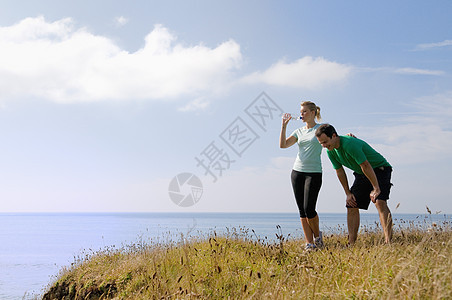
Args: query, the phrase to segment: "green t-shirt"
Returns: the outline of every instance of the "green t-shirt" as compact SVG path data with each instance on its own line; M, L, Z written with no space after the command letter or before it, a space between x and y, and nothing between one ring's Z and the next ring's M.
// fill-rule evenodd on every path
M304 127L296 129L291 135L297 138L297 143L299 148L297 156L293 166L293 169L300 172L317 173L322 173L321 156L322 147L315 136L315 132L320 125L321 124L317 124L312 128L308 129Z
M385 158L364 141L357 138L352 137L348 136L340 136L340 144L339 148L327 151L328 156L333 165L334 169L338 169L343 166L347 167L351 169L356 173L363 174L360 164L361 164L367 160L373 168L376 168L390 165Z

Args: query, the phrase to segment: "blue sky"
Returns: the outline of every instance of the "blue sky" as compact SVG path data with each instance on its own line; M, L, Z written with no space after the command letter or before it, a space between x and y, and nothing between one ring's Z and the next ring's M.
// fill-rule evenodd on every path
M285 112L298 113L301 100L312 100L322 108L323 121L334 125L341 134L352 132L372 145L387 158L394 168L390 208L399 213L426 213L426 205L434 212L452 213L452 205L447 196L452 142L452 49L451 22L452 1L435 1L435 5L424 1L381 1L373 3L358 1L116 1L0 1L0 172L1 212L121 211L218 212L295 212L296 208L290 185L290 172L296 153L296 148L278 149L280 118L269 115L263 128L246 113L263 99ZM344 212L345 196L325 153L323 157L324 181L318 203L318 212ZM203 193L194 206L180 207L171 201L168 191L171 180L180 173L192 173L202 181ZM248 135L235 143L242 148L235 153L224 137L237 124L246 125ZM221 151L216 163L224 168L222 173L212 167L210 175L196 162L214 149ZM303 124L295 121L288 125L290 132Z

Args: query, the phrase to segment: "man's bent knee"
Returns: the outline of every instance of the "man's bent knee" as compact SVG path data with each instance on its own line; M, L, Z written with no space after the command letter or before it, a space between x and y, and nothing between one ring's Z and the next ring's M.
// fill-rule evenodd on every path
M386 200L381 200L377 199L375 205L378 210L386 210L388 209L387 202Z

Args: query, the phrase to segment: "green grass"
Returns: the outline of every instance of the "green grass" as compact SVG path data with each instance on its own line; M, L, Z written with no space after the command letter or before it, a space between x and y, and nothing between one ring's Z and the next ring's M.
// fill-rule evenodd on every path
M449 224L434 226L431 230L415 228L396 229L392 245L383 244L383 235L380 230L362 227L357 242L353 247L346 247L347 238L344 232L324 237L325 249L309 252L303 250L304 242L299 239L287 239L280 234L274 243L253 238L246 229L233 230L221 236L213 232L210 236L190 238L181 237L178 242L162 244L158 243L139 243L116 250L112 248L86 255L76 261L71 267L64 270L42 298L47 299L213 299L416 299L452 299L452 232Z

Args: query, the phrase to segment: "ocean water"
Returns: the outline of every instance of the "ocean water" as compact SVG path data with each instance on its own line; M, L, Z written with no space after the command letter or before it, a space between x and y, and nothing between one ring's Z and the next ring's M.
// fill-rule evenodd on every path
M297 238L302 237L299 218L296 213L47 213L0 213L0 299L31 299L37 295L41 295L48 284L54 281L62 267L68 266L85 253L93 252L110 247L120 248L122 246L138 242L177 242L183 236L207 236L215 232L221 234L235 230L247 231L251 237L276 241L276 233L281 233L287 238ZM393 214L395 229L414 225L428 228L434 222L451 224L451 215L437 215ZM321 231L328 234L346 231L346 214L319 214ZM374 227L379 223L378 214L361 213L361 225Z

